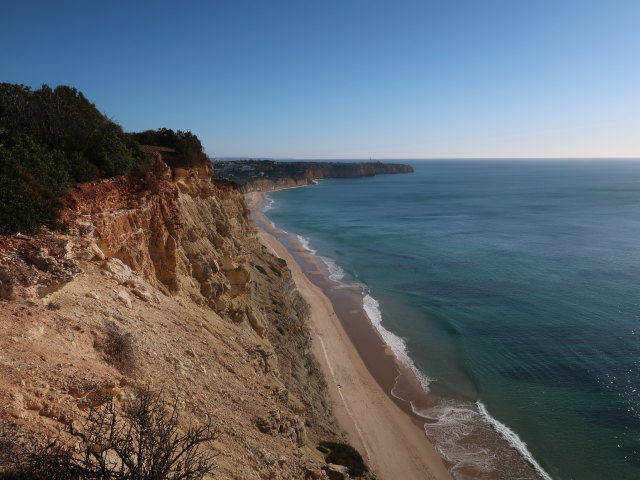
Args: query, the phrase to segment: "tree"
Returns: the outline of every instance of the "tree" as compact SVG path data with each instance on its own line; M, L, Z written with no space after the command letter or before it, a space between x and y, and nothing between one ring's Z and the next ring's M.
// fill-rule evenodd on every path
M171 148L175 150L177 154L179 162L185 166L192 167L204 164L209 161L205 154L201 143L198 137L190 131L174 130L166 128L161 128L157 130L147 130L142 132L128 134L134 139L142 145L150 145Z
M59 198L75 183L124 174L132 170L142 160L142 154L137 143L125 134L120 127L104 115L76 89L68 86L59 86L53 89L44 84L38 91L23 85L0 83L0 234L6 234L19 232L33 234L41 224L53 225L59 210Z

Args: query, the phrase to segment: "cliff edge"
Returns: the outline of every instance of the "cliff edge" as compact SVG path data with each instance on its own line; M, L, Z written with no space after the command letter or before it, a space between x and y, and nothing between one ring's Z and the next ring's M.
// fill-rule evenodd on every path
M35 437L73 442L67 433L75 428L97 397L123 402L145 386L177 402L183 423L202 423L209 414L222 435L211 446L217 453L215 479L297 479L346 478L344 472L327 465L316 447L321 440L342 440L326 395L326 385L311 351L310 336L305 325L309 309L297 291L285 261L272 255L259 241L247 208L238 189L212 184L210 167L171 168L156 154L144 178L128 176L79 184L65 198L61 219L67 226L65 233L43 229L35 236L0 236L0 426L16 431L19 438ZM119 339L121 349L112 348Z

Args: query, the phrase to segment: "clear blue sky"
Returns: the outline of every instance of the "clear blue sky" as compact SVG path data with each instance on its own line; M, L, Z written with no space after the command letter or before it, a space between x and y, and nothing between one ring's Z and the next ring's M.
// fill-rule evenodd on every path
M128 131L162 127L191 130L202 139L209 155L315 158L351 158L640 156L640 0L331 0L87 1L21 1L4 2L0 15L0 81L38 86L65 84L75 86Z

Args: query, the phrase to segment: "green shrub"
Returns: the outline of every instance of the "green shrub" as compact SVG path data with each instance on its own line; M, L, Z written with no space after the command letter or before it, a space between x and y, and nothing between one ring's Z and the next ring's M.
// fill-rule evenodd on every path
M254 265L255 268L262 274L266 276L267 275L268 275L266 271L262 266L258 265Z
M189 167L197 166L209 162L208 157L204 154L204 150L200 141L196 135L189 131L176 131L166 128L161 128L157 130L148 130L141 132L127 134L130 138L141 145L150 145L170 148L175 150L177 154L176 159L180 164Z
M11 234L19 231L26 234L35 234L41 224L51 224L56 218L61 206L58 198L70 186L70 178L64 168L60 169L58 165L65 163L64 155L57 151L47 151L28 137L20 136L12 141L10 148L0 147L0 234Z
M213 178L213 183L218 186L227 187L229 186L236 187L238 186L238 184L230 180L222 178ZM214 167L214 176L215 174L215 165Z
M135 172L143 174L145 158L139 143L175 148L177 166L193 167L209 162L198 137L189 131L175 131L165 128L126 135L121 127L105 116L77 89L67 86L59 86L53 89L46 85L36 90L23 85L0 83L0 234L26 233L34 235L42 224L55 228L60 206L59 200L73 184Z
M61 309L61 305L60 304L56 302L51 301L49 302L48 302L46 306L48 310L56 311Z
M35 234L40 225L55 226L60 207L59 198L75 183L128 173L142 159L142 153L136 142L125 135L120 127L105 116L76 89L68 86L59 86L53 89L45 85L38 91L22 85L0 83L0 234L20 233Z
M23 136L27 136L47 151L59 151L68 161L57 164L58 170L67 175L71 173L71 180L77 182L127 173L143 155L137 144L125 135L120 127L105 116L76 89L68 86L59 86L53 89L44 84L38 91L22 85L0 83L0 128L4 133L5 140Z
M271 264L269 264L269 269L275 274L279 277L283 276L282 275L281 271L275 265Z
M330 452L330 450L320 445L316 447L317 450L324 454L329 454Z

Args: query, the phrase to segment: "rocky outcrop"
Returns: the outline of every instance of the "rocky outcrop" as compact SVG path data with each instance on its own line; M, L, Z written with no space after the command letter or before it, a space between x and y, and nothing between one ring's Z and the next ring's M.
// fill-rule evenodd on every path
M54 291L74 278L80 271L77 263L67 257L71 242L69 238L45 231L35 238L22 235L10 236L0 236L0 299L11 300L17 298L42 297Z
M248 218L248 211L239 195L231 189L215 187L209 180L210 172L184 171L174 172L170 180L161 168L155 168L164 176L154 178L152 182L140 178L126 177L83 184L73 189L66 199L67 209L62 217L70 226L70 233L90 244L105 257L118 259L165 294L187 299L199 305L205 305L220 314L240 322L246 321L260 331L260 316L252 305L251 273L248 261L253 251L258 251L260 246L255 237L255 228Z
M247 161L220 162L216 163L216 177L230 181L237 185L241 193L260 192L313 184L314 180L332 178L352 178L370 176L381 174L411 173L415 170L409 165L392 163L372 162L278 162L266 160L245 160Z
M147 386L177 400L184 422L200 422L210 413L223 433L213 447L219 452L215 479L287 479L308 477L327 478L323 458L315 448L319 440L341 438L326 397L324 380L310 351L310 336L304 324L309 310L297 291L287 267L260 244L242 196L236 189L212 185L210 169L171 169L157 158L145 178L121 177L79 185L68 194L61 220L68 226L64 233L44 230L35 237L0 237L0 407L0 422L45 439L56 438L79 423L96 392L120 401L135 395L136 387ZM133 351L118 360L106 346L114 334L128 339Z

